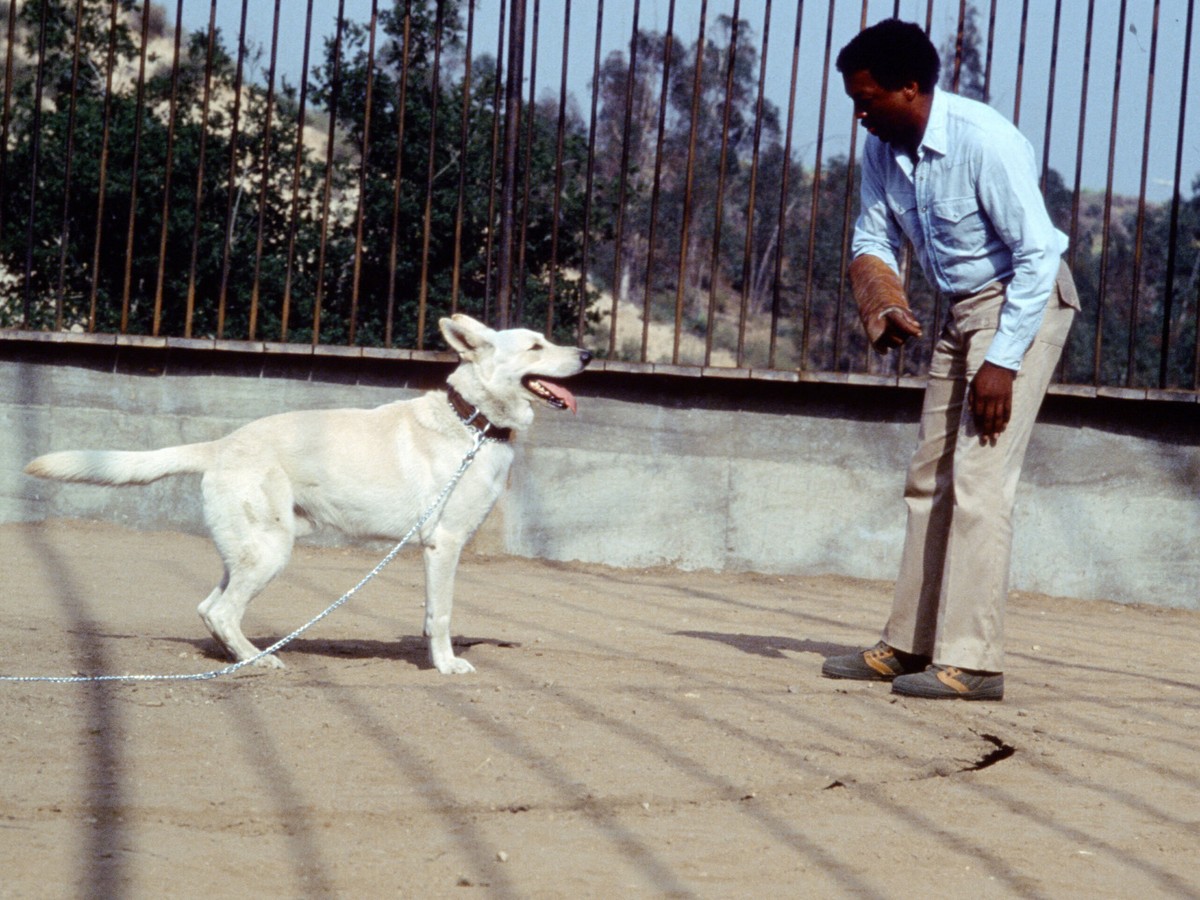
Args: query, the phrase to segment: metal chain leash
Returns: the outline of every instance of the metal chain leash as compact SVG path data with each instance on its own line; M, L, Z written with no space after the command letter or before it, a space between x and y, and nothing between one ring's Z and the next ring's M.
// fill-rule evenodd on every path
M379 563L353 587L322 611L307 622L254 656L212 671L190 674L148 674L47 676L0 676L0 682L15 683L52 683L57 684L119 682L169 682L210 680L231 674L274 653L304 633L344 604L377 576L391 563L412 538L444 503L470 466L483 444L497 439L486 436L486 430L475 430L474 444L464 457L458 469L429 507L403 537Z

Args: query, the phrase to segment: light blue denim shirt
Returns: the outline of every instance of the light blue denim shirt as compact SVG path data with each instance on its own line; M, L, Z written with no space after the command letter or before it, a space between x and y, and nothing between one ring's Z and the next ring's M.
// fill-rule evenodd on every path
M975 293L996 280L1007 284L998 330L985 357L997 365L1016 370L1037 333L1068 242L1066 236L1052 225L1039 186L1033 147L1009 121L987 105L935 89L928 122L916 159L870 135L864 145L860 211L852 244L853 256L868 254L884 259L896 272L904 236L909 239L929 281L949 297Z

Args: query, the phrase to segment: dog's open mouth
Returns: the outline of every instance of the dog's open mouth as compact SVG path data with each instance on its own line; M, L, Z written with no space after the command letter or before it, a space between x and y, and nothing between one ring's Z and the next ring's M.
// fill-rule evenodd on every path
M558 409L569 409L573 412L578 411L575 397L567 388L538 376L526 376L522 381L524 387L536 396L548 404Z

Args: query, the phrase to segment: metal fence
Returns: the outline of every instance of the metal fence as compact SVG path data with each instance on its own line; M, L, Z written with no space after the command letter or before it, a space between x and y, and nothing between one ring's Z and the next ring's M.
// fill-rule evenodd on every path
M1194 0L912 0L908 2L719 0L287 0L21 0L0 5L4 88L0 125L0 326L90 335L422 350L437 346L436 318L460 310L502 325L520 324L587 344L613 367L894 383L922 373L930 339L884 358L872 354L860 334L844 274L857 197L857 135L831 58L858 28L891 14L922 23L943 54L943 86L988 101L1017 123L1039 151L1046 204L1070 242L1069 259L1084 305L1062 364L1059 390L1195 401L1200 387L1200 147L1189 97ZM936 333L945 304L917 272L907 279L927 334Z

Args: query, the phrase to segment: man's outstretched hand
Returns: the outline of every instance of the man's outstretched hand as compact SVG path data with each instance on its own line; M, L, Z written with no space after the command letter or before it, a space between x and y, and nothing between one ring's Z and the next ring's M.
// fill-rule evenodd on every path
M911 311L903 285L898 275L886 261L870 254L864 254L855 258L848 267L848 275L853 295L869 342L879 354L885 354L891 349L899 347L913 337L920 337L922 332L920 324Z
M922 336L922 328L920 323L913 315L909 309L895 307L886 310L880 315L883 325L883 331L873 342L874 349L881 354L885 354L891 349L900 347L912 338L918 338Z

